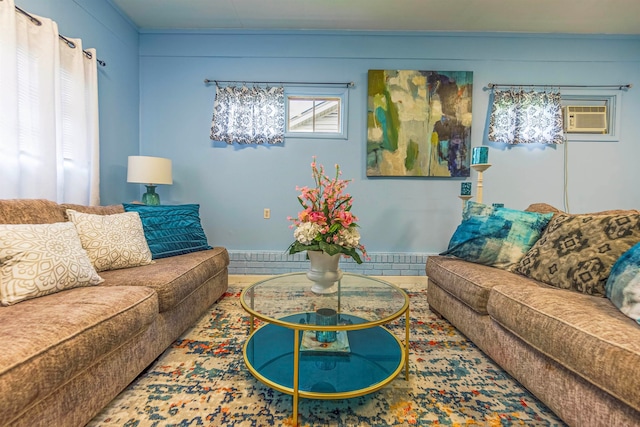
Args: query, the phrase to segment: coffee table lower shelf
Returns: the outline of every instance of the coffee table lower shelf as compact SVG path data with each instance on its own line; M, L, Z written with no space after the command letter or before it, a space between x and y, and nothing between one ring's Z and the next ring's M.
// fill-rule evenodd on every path
M294 412L297 416L297 397L317 399L342 399L364 395L375 391L390 383L404 368L407 357L405 347L399 339L387 329L381 326L347 331L350 352L320 352L299 350L303 331L272 324L267 324L253 331L244 346L244 357L246 366L254 377L275 390L294 396ZM308 316L304 313L287 317L287 323L295 324ZM342 319L356 323L361 323L362 319L352 316L342 314ZM298 363L298 376L294 374ZM297 391L294 383L297 378Z

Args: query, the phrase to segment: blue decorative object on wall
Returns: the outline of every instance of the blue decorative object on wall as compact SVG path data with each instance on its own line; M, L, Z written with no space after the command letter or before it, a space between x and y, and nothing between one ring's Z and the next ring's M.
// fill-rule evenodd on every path
M460 195L467 196L467 195L471 195L472 187L472 183L470 182L462 182L461 185L461 190Z
M484 164L488 163L488 147L484 146L480 147L477 147L473 148L471 165L472 164Z

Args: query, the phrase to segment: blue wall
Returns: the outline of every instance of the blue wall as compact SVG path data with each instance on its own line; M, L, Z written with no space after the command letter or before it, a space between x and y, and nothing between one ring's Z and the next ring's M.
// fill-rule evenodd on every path
M16 5L28 12L52 19L57 22L59 33L67 37L81 38L84 48L96 48L98 58L106 62L106 67L98 66L101 176L101 204L119 203L139 197L138 185L126 184L127 156L139 154L139 37L137 29L119 10L108 1L84 0L16 0Z
M294 32L244 33L230 32L145 32L140 35L141 153L173 158L175 185L159 188L164 198L176 203L200 202L204 227L213 242L238 251L283 251L292 239L286 217L298 213L295 186L311 184L309 164L313 155L329 168L339 162L345 177L355 179L349 188L354 197L353 212L359 216L364 243L371 252L406 253L436 253L443 250L460 219L459 179L367 178L365 170L367 69L473 70L474 76L472 145L481 145L485 139L489 92L482 89L489 83L592 84L632 83L636 87L622 95L622 134L619 142L577 142L568 144L568 187L571 212L583 212L617 208L639 208L637 160L640 156L639 127L636 117L640 117L640 39L626 37L477 34L385 34ZM350 90L348 140L289 139L283 146L242 147L213 144L208 137L216 86L203 84L204 78L245 81L355 81L355 88ZM484 202L499 202L520 210L535 202L546 202L563 209L564 148L519 147L508 149L502 146L490 149L491 168L484 175ZM271 220L262 219L263 208L271 208Z
M640 37L442 33L284 32L140 32L108 1L84 0L18 0L19 7L57 20L62 34L83 39L86 47L97 47L99 57L109 64L100 70L101 190L103 205L139 199L143 187L126 183L126 156L140 154L172 158L174 166L174 185L158 187L164 203L200 203L203 225L211 243L228 247L233 253L283 252L293 239L286 217L298 213L295 185L311 185L309 164L313 155L328 168L339 162L345 177L354 179L349 189L355 200L353 212L359 216L363 241L370 252L387 254L434 253L442 251L460 220L459 179L367 178L365 173L367 70L373 69L469 70L474 72L472 145L485 145L489 92L482 89L489 83L588 84L632 83L635 88L622 93L621 136L618 142L572 142L566 147L491 147L490 156L492 167L484 175L484 202L502 202L508 207L522 209L534 202L546 202L563 209L563 179L566 159L570 211L585 212L616 208L638 208L640 204L639 174L636 164L640 156L640 92ZM208 140L215 86L202 83L205 78L225 80L322 81L355 81L355 88L350 90L348 140L288 139L283 146L244 147L215 144ZM271 219L262 219L263 208L271 208Z

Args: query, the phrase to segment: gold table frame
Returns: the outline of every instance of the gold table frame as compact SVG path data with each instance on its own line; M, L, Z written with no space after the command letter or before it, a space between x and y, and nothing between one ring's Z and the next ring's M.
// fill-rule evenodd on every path
M243 355L245 364L253 376L264 384L276 390L286 394L292 395L293 426L298 426L298 405L300 397L315 399L335 399L350 398L365 395L381 389L393 381L404 368L405 381L409 380L410 311L409 297L401 288L388 282L361 275L345 273L338 283L338 313L342 313L340 299L342 289L342 281L349 276L378 282L394 290L404 297L404 304L400 309L381 319L367 321L358 324L322 326L310 324L291 323L281 319L272 318L254 309L254 295L248 296L258 285L285 277L298 275L303 277L305 273L289 273L256 282L243 290L240 297L240 302L244 310L250 314L249 336L243 347ZM401 350L401 357L397 369L381 382L362 389L342 393L300 392L299 387L300 341L300 334L305 330L322 331L352 331L372 328L381 326L388 334L394 338ZM293 388L285 387L270 380L261 375L250 363L247 356L247 347L253 335L257 330L254 326L256 317L267 324L279 325L294 331L293 353L294 357L293 370ZM387 324L401 317L405 315L405 330L404 343L383 325Z

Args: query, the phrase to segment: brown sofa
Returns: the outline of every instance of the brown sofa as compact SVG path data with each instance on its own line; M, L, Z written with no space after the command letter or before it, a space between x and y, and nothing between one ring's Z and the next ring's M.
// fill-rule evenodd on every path
M640 326L617 309L607 298L556 288L512 272L445 256L429 256L426 265L428 280L428 302L431 310L445 318L569 425L579 427L640 426Z
M0 426L81 426L87 423L224 294L228 286L228 271L229 257L225 248L215 247L209 250L155 260L153 264L123 269L99 272L104 281L101 285L71 289L0 308ZM86 213L105 214L124 212L122 205L103 207L86 207L75 205L62 205L46 200L0 200L0 223L11 224L34 223L52 223L66 221L65 209L69 208Z

